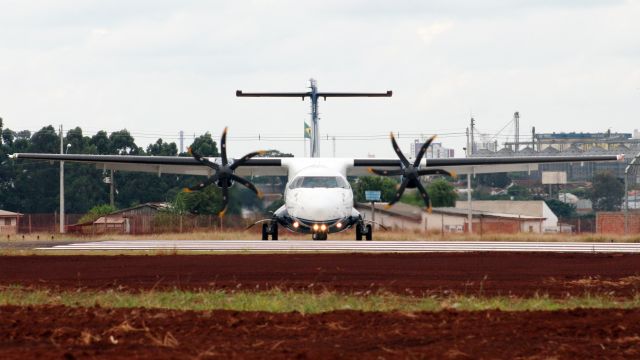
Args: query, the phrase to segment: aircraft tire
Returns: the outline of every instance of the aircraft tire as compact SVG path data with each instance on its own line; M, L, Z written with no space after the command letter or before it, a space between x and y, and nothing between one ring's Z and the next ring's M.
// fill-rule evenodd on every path
M262 224L262 240L264 241L268 240L268 234L269 236L268 229L268 224L264 223L266 224Z
M362 234L360 224L358 224L355 226L356 232L356 241L361 241L362 239Z
M271 236L273 241L277 241L278 239L278 227L277 223L274 223L272 227L272 231Z
M366 241L371 241L372 239L372 237L373 229L371 224L367 224L366 226L367 230L366 237Z

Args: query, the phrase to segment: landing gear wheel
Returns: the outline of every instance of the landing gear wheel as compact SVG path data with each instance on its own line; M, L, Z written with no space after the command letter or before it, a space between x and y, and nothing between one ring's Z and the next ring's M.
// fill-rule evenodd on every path
M266 223L262 225L262 240L269 240L269 235L271 235L271 239L274 240L278 240L278 227L277 223L273 223L270 227L270 225Z
M323 241L327 240L328 236L328 234L326 233L317 233L312 235L312 239L318 241Z
M372 238L373 229L371 224L367 224L366 227L367 232L366 233L366 240L371 242Z
M362 231L362 225L358 224L355 226L356 230L356 241L361 241L363 236Z

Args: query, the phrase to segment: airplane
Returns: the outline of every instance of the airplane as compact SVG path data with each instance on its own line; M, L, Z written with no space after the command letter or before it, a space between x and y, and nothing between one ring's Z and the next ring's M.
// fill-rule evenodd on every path
M261 198L261 192L245 177L252 176L288 176L284 194L284 204L262 223L262 240L279 240L279 226L296 233L311 234L313 240L327 240L329 234L355 228L355 240L373 240L373 223L365 218L354 208L353 192L346 177L370 175L402 177L393 199L386 206L391 206L399 200L407 188L417 188L428 212L431 208L431 200L420 180L423 176L440 175L455 177L457 173L473 174L538 170L536 165L546 163L607 161L622 161L625 155L492 157L428 159L424 157L435 136L425 142L412 162L403 154L393 134L390 134L390 140L397 159L369 158L328 158L319 156L319 148L311 152L311 157L264 158L259 156L265 151L256 151L239 158L229 158L227 151L227 128L224 128L220 143L220 157L206 157L190 149L191 157L115 155L18 153L10 156L15 159L43 160L88 163L95 164L99 169L117 171L135 171L156 173L206 176L206 180L184 191L199 191L213 184L220 187L223 195L222 208L219 215L224 216L229 199L229 188L236 182L248 188ZM315 139L317 144L317 101L319 97L372 96L391 96L391 92L375 94L363 93L319 93L313 81L311 91L304 93L243 93L238 89L236 96L295 96L310 97L312 104L312 120L314 127L312 147Z

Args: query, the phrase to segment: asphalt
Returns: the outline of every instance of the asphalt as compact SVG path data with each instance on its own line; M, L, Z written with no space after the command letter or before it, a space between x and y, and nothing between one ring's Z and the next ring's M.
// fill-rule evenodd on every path
M407 252L545 252L568 253L640 253L640 243L569 242L497 242L475 241L454 242L432 241L320 241L298 240L269 241L253 240L131 240L129 241L113 241L81 242L62 244L36 246L37 250L48 250L53 252L61 250L101 251L110 250L146 250L240 252L347 252L352 253L363 252L367 253L384 252L396 253Z

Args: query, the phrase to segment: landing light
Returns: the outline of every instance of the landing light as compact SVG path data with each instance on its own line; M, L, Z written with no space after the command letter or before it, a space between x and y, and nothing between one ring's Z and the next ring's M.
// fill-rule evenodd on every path
M326 231L327 227L325 224L322 224L320 227L321 231Z
M336 226L339 230L342 226L342 223L340 222L339 221L336 225Z
M296 228L300 227L299 226L299 224L297 221L293 223L293 227Z
M314 224L313 226L313 230L316 231L318 231L319 227L319 226L318 224Z

